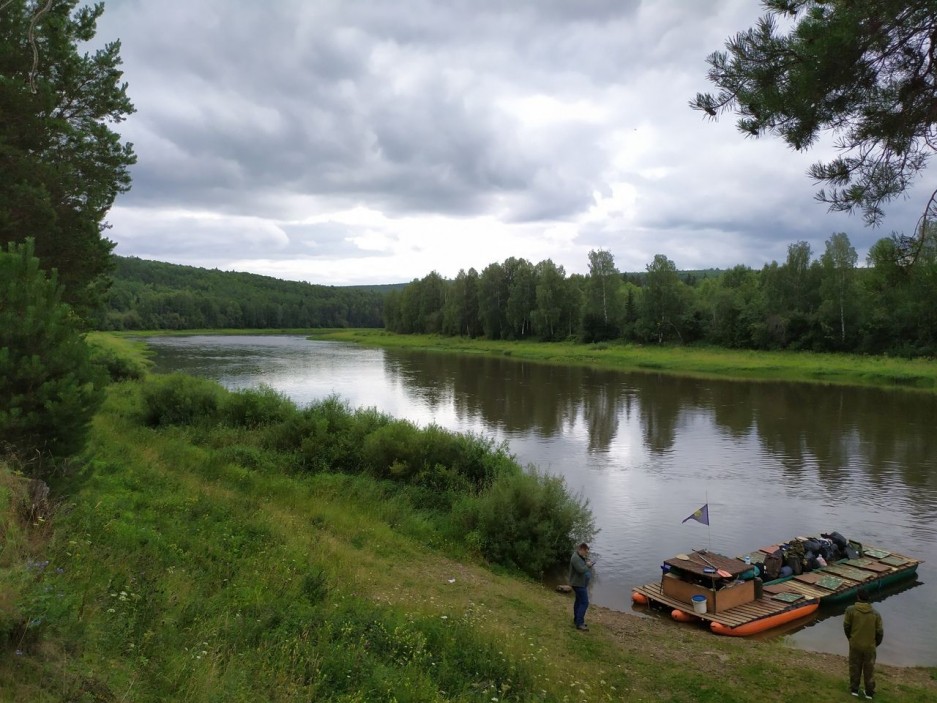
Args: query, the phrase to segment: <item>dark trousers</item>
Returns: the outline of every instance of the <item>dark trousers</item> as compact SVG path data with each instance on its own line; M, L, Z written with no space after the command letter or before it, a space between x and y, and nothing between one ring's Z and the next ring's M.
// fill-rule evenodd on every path
M585 615L589 605L588 589L584 586L574 586L573 590L575 594L575 598L573 607L574 623L577 627L584 624Z
M849 654L849 677L850 689L854 691L859 689L860 678L864 678L865 692L869 694L873 694L875 690L875 677L874 672L876 657L876 649L867 650L850 647Z

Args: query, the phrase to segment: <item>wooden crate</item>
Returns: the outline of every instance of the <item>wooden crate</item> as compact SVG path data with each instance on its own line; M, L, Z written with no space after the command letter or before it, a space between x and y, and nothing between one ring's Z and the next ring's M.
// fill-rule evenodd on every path
M720 612L755 600L755 586L753 581L736 582L729 586L717 590L698 584L686 581L673 574L667 573L662 575L661 590L663 594L692 606L692 595L704 595L707 599L707 611L713 613Z

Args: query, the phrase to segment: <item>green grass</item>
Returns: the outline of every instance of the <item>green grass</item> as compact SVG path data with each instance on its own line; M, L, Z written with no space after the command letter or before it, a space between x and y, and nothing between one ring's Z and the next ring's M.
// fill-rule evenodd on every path
M11 628L0 663L0 701L494 701L751 701L833 701L844 699L846 665L843 658L788 649L781 643L719 638L701 630L596 608L590 611L591 632L584 635L570 627L570 599L525 578L489 568L450 542L431 539L437 530L402 488L361 475L295 474L291 457L263 447L263 431L217 426L146 428L141 422L141 383L112 386L107 403L95 419L91 443L81 463L60 482L58 508L48 522L23 522L19 511L26 484L6 467L0 469L0 523L7 537L0 567L6 598L0 601ZM924 702L937 696L933 670L880 667L881 700Z
M453 531L456 522L422 486L364 474L333 473L303 447L303 465L294 449L280 450L267 425L293 417L270 394L238 398L213 420L191 417L187 426L148 427L143 421L145 403L205 398L224 392L193 381L163 398L144 395L153 382L129 380L112 386L94 424L88 450L56 472L55 499L34 510L33 485L5 462L0 467L0 701L493 701L750 701L836 701L844 699L846 668L844 658L789 649L780 641L759 642L716 637L703 630L600 608L590 609L591 632L584 636L570 627L570 600L507 568L485 565L473 543ZM937 668L879 667L880 700L923 702L937 697ZM142 346L129 340L94 334L91 340L112 371L129 372L147 365ZM525 356L552 347L555 356L536 360L559 363L565 345L479 345L457 351ZM367 340L432 345L441 340L371 334ZM591 349L603 364L621 348ZM385 438L425 439L402 428ZM670 365L661 356L641 358L642 364ZM299 465L316 466L316 473L301 473ZM334 407L329 414L341 425L342 414ZM361 332L341 333L354 342Z
M590 345L568 342L555 343L499 341L430 335L399 335L381 330L354 329L314 331L312 338L358 343L364 345L459 353L509 356L514 359L553 364L578 365L650 373L662 373L695 377L758 381L788 381L937 391L937 363L929 359L905 359L880 356L736 350L706 347L645 346L612 342Z

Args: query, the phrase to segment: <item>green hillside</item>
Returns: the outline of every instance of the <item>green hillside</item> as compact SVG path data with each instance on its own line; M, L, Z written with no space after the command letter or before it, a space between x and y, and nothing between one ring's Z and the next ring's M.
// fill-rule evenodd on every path
M360 286L338 287L283 280L254 274L206 269L127 257L115 257L115 269L105 308L96 319L96 327L101 330L218 329L242 328L263 329L343 327L383 327L383 301L387 292L401 286Z

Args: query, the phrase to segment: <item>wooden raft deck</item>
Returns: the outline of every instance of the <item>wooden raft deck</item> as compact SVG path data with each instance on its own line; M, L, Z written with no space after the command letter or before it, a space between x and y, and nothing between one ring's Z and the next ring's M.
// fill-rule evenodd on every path
M653 583L637 587L632 590L647 597L650 601L683 611L705 621L719 623L728 627L736 627L769 617L816 602L817 598L806 599L800 598L792 603L777 599L766 591L762 597L720 612L708 612L700 614L696 613L691 604L669 597L663 593L659 584ZM779 593L785 592L779 589Z
M806 598L820 598L821 602L834 601L862 587L870 587L891 582L905 575L909 576L916 572L921 560L875 548L868 548L862 558L842 561L781 581L764 584L764 593L794 592L800 594Z
M859 588L886 584L915 573L921 561L907 556L875 548L867 548L862 558L842 561L784 580L764 584L761 598L717 612L696 613L691 603L663 594L661 583L652 583L632 589L654 603L676 609L705 621L718 623L733 628L748 624L817 602L833 602L846 597Z

